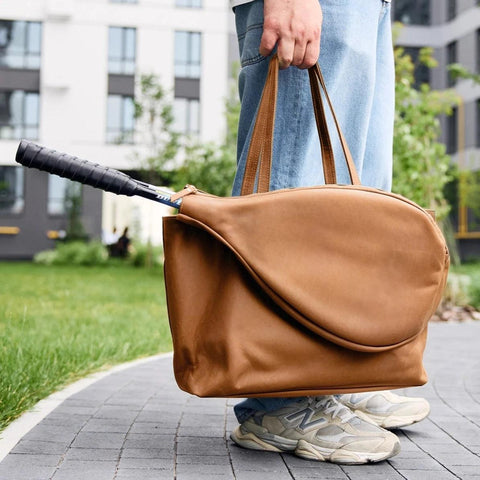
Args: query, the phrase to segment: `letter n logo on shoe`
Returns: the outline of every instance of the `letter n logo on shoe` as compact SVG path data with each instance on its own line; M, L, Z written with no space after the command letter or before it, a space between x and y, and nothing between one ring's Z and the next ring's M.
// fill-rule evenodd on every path
M303 430L303 431L307 431L311 429L327 422L325 418L320 418L312 421L312 418L315 412L312 408L308 407L304 409L293 413L285 417L288 422L294 422L301 419L301 423L297 423L297 427Z

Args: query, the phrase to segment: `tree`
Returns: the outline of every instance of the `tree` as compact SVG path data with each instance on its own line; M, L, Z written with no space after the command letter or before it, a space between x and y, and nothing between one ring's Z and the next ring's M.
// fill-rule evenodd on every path
M452 90L442 91L432 90L428 84L422 84L418 90L414 88L414 72L415 66L411 58L402 47L396 46L394 51L396 80L395 93L396 97L395 106L394 149L393 191L414 201L425 208L434 209L440 221L446 218L450 208L445 198L444 191L445 185L453 179L450 157L446 153L445 145L438 141L440 131L439 114L452 114L452 107L459 103L459 98ZM432 48L422 48L420 52L418 62L430 68L436 67L438 62L432 57ZM398 36L398 25L395 32Z
M180 134L174 130L173 125L174 121L172 101L168 91L163 87L158 76L151 74L144 74L139 76L139 93L134 101L135 118L140 128L138 129L139 143L145 147L146 153L134 154L142 167L146 182L162 185L170 183L174 166L174 161L181 146Z
M187 184L193 184L198 188L219 196L230 196L236 169L237 132L240 109L240 102L238 97L236 84L232 81L227 99L225 101L226 131L223 142L219 144L211 142L207 143L201 142L198 138L192 137L187 139L184 147L185 159L175 172L172 186L176 191L182 188ZM236 62L232 67L232 80L236 80L238 76L239 66Z
M236 167L236 149L237 129L240 106L235 86L231 86L229 95L225 102L226 130L222 143L204 142L194 135L183 135L173 129L174 118L171 97L155 75L141 75L139 83L140 91L135 101L135 117L139 125L140 143L146 147L146 153L136 153L137 162L143 166L143 175L149 183L168 186L175 190L180 190L188 183L216 195L225 196L230 194ZM239 66L234 64L231 77L236 80Z
M466 169L461 169L458 174L458 194L460 198L460 204L471 209L477 218L480 218L480 171L473 171ZM472 81L475 85L480 85L480 75L471 72L460 64L454 63L447 67L453 79L457 79L459 78Z
M82 189L80 184L69 181L67 181L65 192L65 209L67 217L66 240L69 241L81 240L85 241L88 237L87 235L81 219L82 207Z

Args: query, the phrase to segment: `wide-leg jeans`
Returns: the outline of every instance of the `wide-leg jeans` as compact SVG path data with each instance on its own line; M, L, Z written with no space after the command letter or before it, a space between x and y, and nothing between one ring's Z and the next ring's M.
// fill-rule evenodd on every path
M391 190L394 104L394 71L390 13L390 2L379 0L320 0L323 16L319 63L340 124L352 154L362 185ZM279 79L270 190L324 184L320 149L310 94L308 72L294 67L279 71ZM263 0L256 1L235 7L235 16L241 62L239 81L241 108L238 132L238 167L232 195L239 195L241 187L249 143L268 67L268 59L258 54L263 28ZM235 413L240 423L258 411L274 411L299 398L249 398L236 405ZM327 118L335 156L337 183L342 184L350 183L347 169L332 119Z

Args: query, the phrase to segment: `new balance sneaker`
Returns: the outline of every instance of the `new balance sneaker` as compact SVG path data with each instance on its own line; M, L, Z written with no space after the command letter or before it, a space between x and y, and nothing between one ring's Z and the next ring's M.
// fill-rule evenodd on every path
M273 412L264 413L260 412L237 427L232 433L230 438L238 445L250 449L277 452L292 452L302 458L348 464L360 464L384 460L400 452L400 443L395 435L359 417L332 396L309 397Z
M355 413L360 416L365 415L377 425L384 428L389 429L404 427L420 421L429 415L430 409L430 405L426 399L409 397L398 395L388 391L381 391L379 392L372 392L340 395L338 399L343 404L348 407Z

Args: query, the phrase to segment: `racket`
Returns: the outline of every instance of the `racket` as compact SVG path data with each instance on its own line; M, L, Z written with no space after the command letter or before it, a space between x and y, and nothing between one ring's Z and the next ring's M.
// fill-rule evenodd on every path
M109 192L119 195L134 196L140 196L178 209L182 199L172 199L172 193L149 184L134 179L124 173L112 168L107 167L41 146L26 140L21 140L16 153L16 162L26 167L37 169Z

